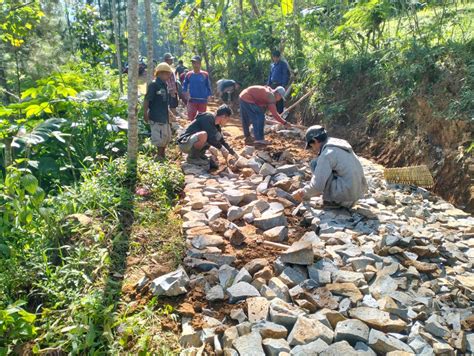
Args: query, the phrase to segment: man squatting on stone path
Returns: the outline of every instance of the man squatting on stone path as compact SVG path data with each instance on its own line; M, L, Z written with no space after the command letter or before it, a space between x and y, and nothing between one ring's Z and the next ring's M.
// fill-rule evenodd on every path
M209 160L205 153L212 146L221 150L223 157L227 161L229 153L238 158L237 154L224 139L221 129L221 125L225 125L229 121L233 111L225 104L218 108L215 115L209 112L199 113L182 134L178 137L177 141L180 151L188 154L187 159L187 163L209 167L212 169L218 168L218 163L213 160Z
M349 208L353 206L366 193L368 188L361 163L348 142L344 140L335 138L330 138L324 128L318 125L314 125L307 129L305 136L306 142L306 147L318 155L311 163L312 178L309 184L293 193L293 198L300 202L303 200L318 196L323 195L323 199L326 204L333 204Z

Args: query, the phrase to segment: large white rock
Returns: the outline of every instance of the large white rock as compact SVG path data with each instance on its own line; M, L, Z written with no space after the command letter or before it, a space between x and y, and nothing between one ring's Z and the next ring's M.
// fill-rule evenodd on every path
M150 287L153 294L158 296L162 295L169 296L175 296L187 293L186 287L189 282L189 278L185 271L181 266L176 271L166 274L157 278L153 280Z

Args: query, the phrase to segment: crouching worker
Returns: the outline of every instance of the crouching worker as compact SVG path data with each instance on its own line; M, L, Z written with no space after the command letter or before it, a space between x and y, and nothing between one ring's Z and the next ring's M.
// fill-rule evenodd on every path
M150 124L151 134L151 141L153 145L157 146L158 152L158 159L160 160L165 158L165 150L172 138L172 134L170 125L169 98L169 94L166 82L172 75L172 68L165 62L158 64L155 70L155 80L150 83L147 88L147 92L145 96L144 105L144 121Z
M179 148L182 152L187 154L187 162L196 165L210 167L210 169L214 169L218 168L218 163L206 156L206 151L212 146L220 150L227 163L229 153L237 158L238 156L232 148L225 142L221 129L221 125L225 125L229 120L232 114L231 108L224 104L217 109L215 115L209 112L199 113L186 129L185 132L178 137L177 141Z
M309 184L293 193L293 198L298 201L306 200L312 197L323 195L324 205L335 205L350 208L367 192L367 184L361 163L348 142L344 140L335 138L329 138L327 132L322 126L314 125L307 129L306 134L306 148L309 149L317 155L317 161L312 163L312 169L313 173L312 178Z

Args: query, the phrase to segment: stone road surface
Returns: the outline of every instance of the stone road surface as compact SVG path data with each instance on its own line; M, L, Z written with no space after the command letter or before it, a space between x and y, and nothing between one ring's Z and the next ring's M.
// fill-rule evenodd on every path
M181 269L155 280L152 289L159 295L172 295L202 291L199 310L183 314L181 335L182 355L218 354L223 355L450 355L474 352L473 313L474 287L474 218L426 190L414 187L389 185L383 180L383 167L362 158L364 168L369 184L369 193L352 209L323 209L320 197L297 206L289 194L309 180L308 160L310 156L302 148L299 129L281 130L276 127L268 127L274 146L261 150L242 146L234 131L229 139L235 146L239 141L241 157L231 169L223 168L217 173L209 174L194 166L181 164L186 177L185 196L181 212L188 250Z

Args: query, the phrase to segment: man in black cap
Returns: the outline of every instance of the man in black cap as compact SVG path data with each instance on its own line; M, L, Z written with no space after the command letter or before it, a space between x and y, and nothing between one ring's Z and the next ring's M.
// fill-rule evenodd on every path
M169 79L168 78L167 84L169 95L169 106L173 113L174 114L176 115L176 109L178 105L178 91L176 77L173 69L173 72ZM163 58L166 63L172 67L174 59L174 57L170 54L172 53L165 53Z
M300 201L322 195L325 205L335 205L350 208L361 198L367 193L367 185L362 166L357 156L348 142L344 140L335 138L329 138L327 132L322 126L315 125L308 128L305 135L306 147L317 155L317 158L311 162L311 168L313 173L311 181L303 188L293 193L293 199Z
M188 163L207 167L213 169L217 168L218 164L213 160L208 159L205 153L212 146L220 150L226 161L229 153L238 159L238 156L232 148L226 142L222 134L221 126L227 124L232 114L232 110L228 106L224 104L217 109L215 115L209 112L199 113L182 134L178 137L177 141L180 151L188 154L187 159Z

